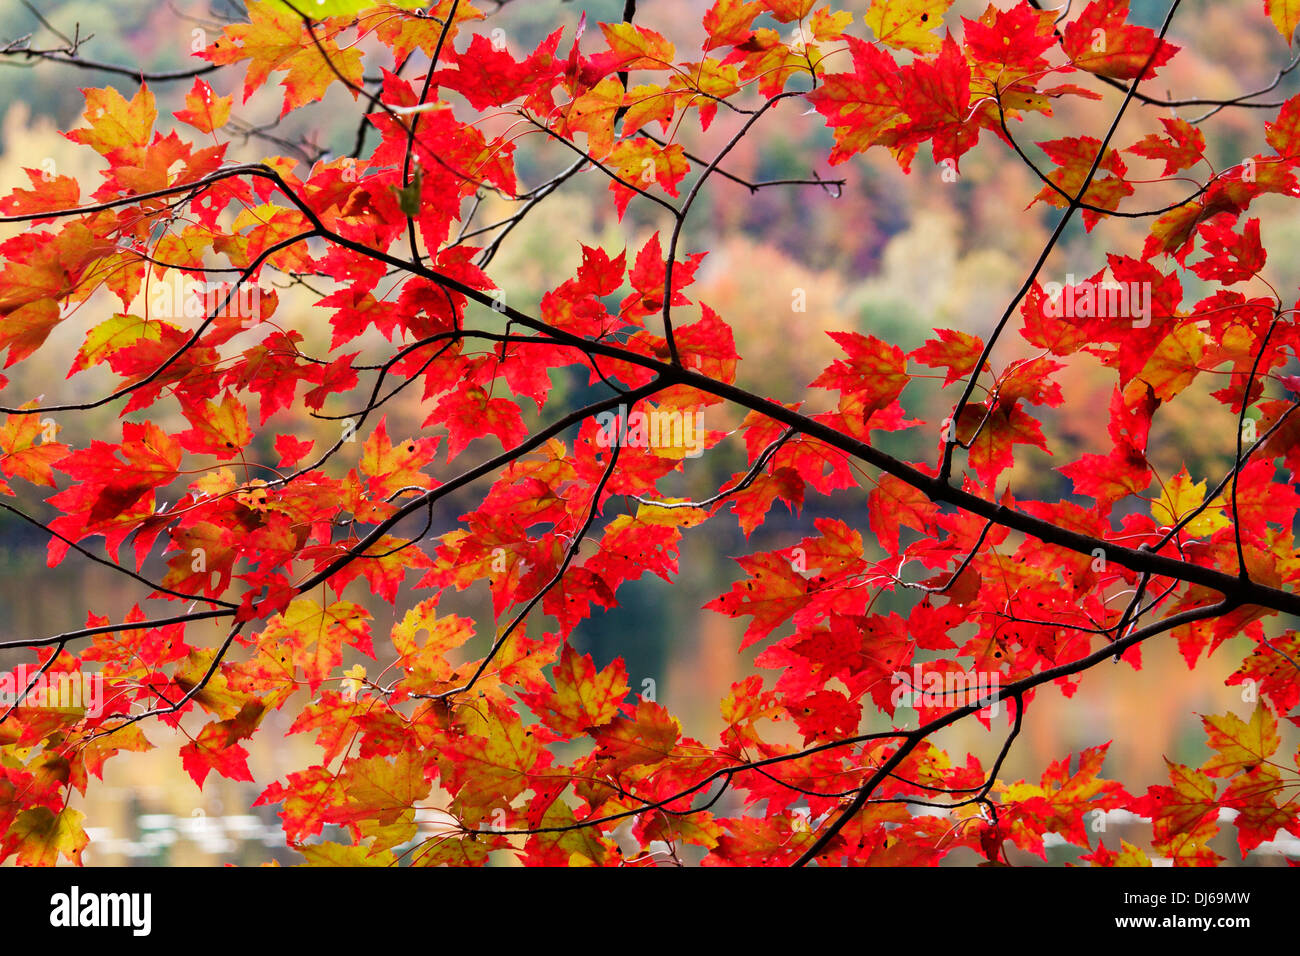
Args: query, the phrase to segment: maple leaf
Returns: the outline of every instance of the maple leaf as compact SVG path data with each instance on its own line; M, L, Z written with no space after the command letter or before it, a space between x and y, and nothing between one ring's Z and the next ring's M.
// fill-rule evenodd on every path
M209 773L214 770L221 776L231 780L252 782L253 778L247 764L248 751L233 741L231 731L223 725L228 722L209 722L198 736L181 748L180 754L184 768L201 790Z
M906 49L919 53L932 53L940 47L941 42L933 31L942 26L943 17L953 0L873 0L866 14L866 22L879 41L889 46Z
M52 439L49 427L34 415L8 415L4 426L0 430L0 470L12 477L20 477L34 484L55 487L56 483L53 476L53 467L69 455L69 447Z
M1190 168L1202 160L1206 144L1203 131L1180 118L1161 117L1161 122L1168 134L1167 138L1151 133L1126 151L1149 158L1163 160L1165 165L1161 175L1166 176Z
M122 429L124 442L116 446L95 440L88 449L73 452L58 462L58 469L83 482L55 496L69 513L64 524L85 533L88 528L101 526L126 512L136 516L142 509L151 511L151 503L145 497L155 489L168 484L178 475L182 452L180 443L153 422L136 423L124 422ZM78 521L72 518L73 512L82 516Z
M172 114L179 120L193 126L201 132L210 133L226 125L229 119L233 97L216 95L209 84L197 76L192 88L185 98L186 108Z
M1046 832L1060 833L1068 842L1087 847L1088 840L1083 813L1121 807L1131 799L1118 782L1098 778L1110 742L1081 751L1079 759L1079 769L1073 774L1069 773L1070 760L1053 762L1045 772L1038 786L1023 783L1013 784L1005 788L1006 803L1016 803L1024 813L1036 819L1034 828Z
M455 738L437 757L444 785L455 795L454 812L466 826L475 827L484 819L490 819L493 809L503 809L534 783L534 775L539 775L550 765L550 757L532 732L526 729L516 714L495 702L490 702L478 712L466 717L463 736Z
M312 0L312 8L300 8L286 0L270 0L273 5L291 12L301 9L308 9L311 15L317 19L356 14L375 7L374 0ZM385 6L398 9L417 10L429 5L423 0L385 0Z
M226 391L220 404L206 401L201 404L182 402L182 408L193 427L177 436L182 447L191 452L215 454L220 460L236 457L252 440L253 436L247 420L247 410L234 396L232 392Z
M888 553L895 554L899 551L899 529L904 525L925 533L934 527L934 520L938 515L938 507L920 491L891 475L884 474L868 496L869 516L872 530Z
M1079 196L1086 178L1103 146L1101 141L1091 137L1071 137L1038 144L1059 168L1048 173L1048 178L1058 189L1045 185L1035 197L1034 202L1044 201L1059 207L1066 207L1071 200ZM1082 197L1089 205L1108 210L1116 210L1122 199L1132 194L1134 190L1126 180L1127 169L1118 151L1108 148L1097 166L1098 173L1107 173L1111 175L1094 175ZM1083 209L1084 221L1090 230L1103 215L1091 209Z
M1128 25L1129 0L1092 0L1063 31L1062 48L1075 66L1088 71L1118 79L1131 79L1140 76L1150 59L1146 76L1154 75L1155 69L1167 63L1178 50L1177 46L1158 39L1150 28Z
M755 0L716 0L705 13L702 22L708 37L704 47L705 52L723 46L733 46L746 42L752 34L751 26L756 18L762 11L761 4Z
M253 92L264 85L273 71L286 73L281 83L285 91L281 116L307 103L321 99L328 87L341 79L352 86L354 97L363 80L362 53L354 47L343 50L330 35L313 37L299 16L285 5L266 0L255 0L248 5L249 22L229 25L223 30L223 39L215 42L199 54L218 66L248 60L243 99L246 103Z
M300 667L313 692L342 660L342 647L346 642L368 656L374 657L367 621L371 616L365 609L349 601L339 601L323 607L311 599L301 598L292 602L285 610L270 621L261 636L263 643L278 646L281 655L288 654L296 666Z
M385 416L364 444L360 468L367 477L367 492L377 499L388 498L403 488L429 489L435 486L435 480L421 470L432 462L439 442L438 438L409 439L394 446L388 437Z
M817 0L759 0L763 7L767 9L775 19L781 22L791 22L803 19L811 10Z
M898 142L900 164L906 171L911 153L919 142L931 140L935 163L950 161L954 170L958 170L960 157L976 144L979 136L979 126L971 121L970 104L971 70L961 50L949 33L942 43L939 54L931 60L918 59L909 64L902 75L910 121L895 132Z
M689 171L689 164L685 158L685 148L680 144L675 143L662 146L644 136L618 142L610 151L607 158L608 165L624 180L644 189L653 184L659 185L671 196L678 196L677 185ZM616 208L621 218L632 196L637 193L614 180L610 185L616 196Z
M638 84L627 91L625 99L624 125L626 129L641 129L655 122L659 123L663 132L667 132L677 111L677 98L661 86L652 84Z
M1017 404L1000 402L990 407L985 402L968 405L963 411L956 424L956 438L968 447L968 460L983 482L991 486L995 483L999 474L1014 463L1014 444L1029 444L1050 453L1038 422Z
M774 470L771 474L758 474L743 491L735 492L728 490L724 492L731 496L730 507L737 515L741 529L748 538L763 522L775 500L783 500L792 513L797 513L803 505L806 482L794 468L783 467ZM735 474L729 488L739 488L747 478L744 474Z
M830 332L831 336L849 356L848 361L838 359L811 383L811 387L833 389L841 392L840 409L847 416L865 423L874 412L884 408L896 399L910 380L902 350L871 336L845 332Z
M358 844L346 845L330 842L294 845L293 849L304 856L305 862L301 865L312 867L391 867L396 865L397 861L392 852L386 849L374 853L369 847Z
M506 50L497 48L485 35L474 35L465 54L455 55L455 69L443 68L436 75L440 84L461 93L475 109L504 104L519 97L532 87L534 80L530 67L533 58L523 62L518 61ZM548 44L552 53L559 40L558 30L552 43Z
M617 775L633 767L652 765L667 759L673 752L680 736L680 725L660 704L642 699L631 716L616 718L599 728L594 736L597 743L595 758L606 773Z
M6 368L27 357L43 344L49 335L62 319L57 303L53 299L43 298L16 307L6 315L4 328L0 332L0 348L8 348Z
M577 819L572 809L561 801L554 801L547 808L538 825L543 831L530 836L526 850L525 862L531 865L546 866L593 866L606 865L618 859L618 845L591 829L575 827Z
M496 435L505 447L511 447L525 438L528 433L518 405L508 399L491 396L478 386L462 386L459 390L447 395L424 424L445 424L448 430L448 460L454 458L474 439L490 434Z
M6 196L0 199L0 211L9 216L29 214L36 217L32 221L35 226L54 220L40 214L69 209L80 205L81 185L75 177L63 175L51 175L49 169L36 169L26 168L24 172L33 186L31 190L16 188Z
M973 61L972 65L1006 95L1024 91L1025 87L1017 82L1041 71L1047 64L1042 54L1056 44L1053 19L1046 11L1036 10L1025 4L1019 4L1008 10L1000 10L990 6L978 21L963 19L965 46Z
M1287 633L1268 642L1280 650L1282 654L1260 643L1224 683L1231 685L1258 686L1261 693L1267 695L1278 711L1284 713L1292 710L1300 699L1300 687L1290 678L1294 670L1283 655L1294 657L1295 652L1300 651L1300 641L1293 631Z
M1175 865L1212 865L1220 858L1205 845L1218 831L1216 818L1218 810L1217 788L1212 779L1202 772L1165 759L1172 786L1152 786L1146 795L1130 802L1128 808L1141 815L1150 817L1153 822L1153 843L1158 851L1174 858Z
M948 385L965 377L973 371L983 350L983 341L965 333L948 329L937 329L938 339L927 340L922 346L909 354L910 358L930 367L948 369L943 385Z
M10 826L7 838L17 844L17 858L19 865L55 866L60 855L77 866L81 865L81 854L90 840L81 825L85 815L76 809L65 807L56 813L47 807L41 806L20 812Z
M850 35L846 40L853 59L853 72L825 75L820 86L808 95L808 99L834 129L836 145L829 158L831 164L839 164L877 144L890 145L897 139L891 133L906 121L905 91L899 78L897 64L886 52Z
M857 731L862 715L862 705L848 698L844 693L834 690L821 690L800 701L794 702L790 707L790 712L803 737L804 746L815 740L832 740L853 734Z
M1152 517L1161 527L1171 527L1196 510L1205 502L1206 481L1193 483L1185 467L1164 485L1160 496L1151 506ZM1190 520L1185 529L1189 534L1199 537L1207 536L1230 523L1223 513L1224 505L1222 499L1216 499L1207 508Z
M292 843L299 843L303 838L320 834L325 823L329 822L334 810L345 798L345 783L335 771L322 765L317 765L302 771L290 773L286 778L289 786L276 782L265 789L255 802L254 806L282 804L280 815L284 823L286 838Z
M314 440L301 440L288 435L278 435L275 442L276 449L281 457L276 467L291 468L303 459L314 445Z
M447 660L447 654L472 638L474 633L473 622L455 615L438 616L436 612L437 598L421 602L413 608L393 627L391 636L393 645L399 656L399 663L404 673L404 683L415 693L434 693L453 680L455 669ZM429 635L421 645L415 638L422 630Z
M1126 841L1121 839L1119 852L1112 851L1103 844L1099 844L1096 850L1091 854L1080 855L1080 860L1087 860L1095 867L1150 867L1152 863L1145 853L1141 849Z
M1210 776L1220 777L1251 770L1263 763L1275 752L1280 744L1276 720L1263 703L1258 703L1249 723L1230 713L1220 716L1203 716L1202 720L1208 735L1208 745L1217 752L1201 769Z
M554 691L520 695L524 701L537 712L541 720L558 733L573 736L607 724L621 713L621 703L629 691L626 671L621 661L617 660L603 670L597 670L590 655L580 656L566 643L553 671Z
M485 15L466 0L438 0L436 4L418 3L420 7L432 6L424 16L414 15L394 16L389 6L375 6L371 3L363 4L370 9L358 16L358 27L363 35L372 30L383 43L392 49L396 61L401 65L417 48L431 58L441 46L444 56L448 53L446 41L457 36L461 24L465 21L483 19ZM405 5L405 0L392 6ZM359 2L359 0L344 0L344 2ZM450 21L450 27L443 26Z
M133 161L148 145L157 116L154 96L146 84L141 84L129 102L111 86L101 89L85 90L86 106L84 117L90 125L87 129L75 130L66 134L68 139L89 146L102 155Z
M1252 278L1264 267L1266 254L1261 244L1258 219L1250 219L1244 225L1239 236L1228 223L1224 222L1220 218L1201 225L1199 230L1204 243L1204 249L1208 257L1192 265L1192 270L1201 278L1229 285Z
M395 825L397 832L383 835L371 849L386 849L388 844L396 845L405 842L415 835L414 807L428 796L432 786L425 773L425 757L404 750L392 761L380 756L359 759L348 763L345 783L346 803L335 816L339 822L356 823L363 820L372 820L383 828Z
M1287 801L1278 806L1278 796L1285 786L1281 774L1272 766L1259 766L1243 772L1234 779L1223 795L1223 802L1238 812L1233 822L1237 830L1239 847L1243 857L1264 842L1274 839L1278 831L1284 828L1293 834L1299 828L1295 812Z
M1297 26L1300 22L1300 4L1294 0L1266 0L1265 5L1266 12L1280 33L1287 41L1289 45L1293 43L1294 35Z
M609 47L609 52L597 54L590 58L590 66L598 75L622 71L671 69L676 59L676 53L674 45L657 32L641 25L628 22L598 24Z
M587 152L595 159L600 160L609 155L614 139L614 119L624 103L624 91L622 83L615 77L607 76L592 88L573 100L565 109L563 116L565 125L570 132L585 132L587 136Z
M705 605L707 609L716 610L731 617L752 616L741 644L742 649L767 636L790 617L795 611L807 604L809 587L805 578L794 570L790 561L774 554L760 554L737 559L742 568L750 575L750 580L735 583L730 592Z
M662 308L667 278L667 267L662 250L659 234L656 230L641 248L628 275L628 280L635 291L620 304L621 311L627 320L638 322L640 316L657 312ZM688 305L689 301L680 289L691 283L704 254L692 254L684 261L674 261L673 286L670 292L670 304L674 306Z
M117 314L101 323L90 330L74 361L73 371L85 370L106 360L117 351L143 341L161 342L165 322L153 321L128 314Z
M249 705L255 708L262 706L258 698L232 683L230 676L233 672L230 666L219 661L216 648L193 648L172 672L172 681L204 709L224 721L237 720Z

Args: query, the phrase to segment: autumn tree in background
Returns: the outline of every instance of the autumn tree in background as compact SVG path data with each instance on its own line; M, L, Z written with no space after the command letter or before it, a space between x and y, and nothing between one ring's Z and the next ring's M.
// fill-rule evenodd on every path
M0 858L30 865L78 860L87 840L77 802L109 760L130 762L160 726L185 733L178 772L251 781L245 744L277 709L322 748L318 764L284 768L258 801L279 806L287 839L313 863L599 865L868 865L1006 862L1009 846L1040 855L1055 833L1097 865L1145 865L1143 848L1102 844L1091 822L1117 808L1151 819L1152 854L1206 866L1226 807L1242 854L1285 831L1299 836L1297 763L1281 740L1300 700L1296 512L1300 327L1289 293L1268 283L1256 199L1300 196L1300 101L1249 90L1230 100L1198 100L1161 82L1178 55L1178 0L1153 27L1131 22L1127 0L1092 0L1061 13L1024 0L957 17L946 0L873 0L864 17L815 0L723 0L704 6L702 49L629 0L619 21L597 23L556 6L556 27L534 50L513 49L488 5L251 0L245 18L196 44L194 68L159 75L90 60L79 35L11 42L3 55L116 71L115 86L86 89L84 122L65 135L104 160L93 183L42 167L0 203L9 238L0 246L0 347L9 366L71 367L37 396L1 380L0 509L47 536L49 565L88 560L113 567L139 604L121 621L86 607L83 629L7 641L30 652L20 691L54 688L60 675L102 680L102 707L10 700L0 714ZM747 139L761 152L798 122L830 128L830 167L885 149L903 171L951 182L972 149L1030 168L1042 188L1017 200L1054 216L1052 234L982 337L941 327L910 354L864 327L832 333L841 354L797 395L752 391L732 334L748 317L717 312L690 290L708 249L688 248L686 224L705 189L835 191L830 174L754 182L728 170L728 154ZM740 579L708 608L741 621L759 673L717 690L725 732L700 741L615 660L602 667L568 640L593 613L619 614L620 588L649 574L675 580L679 541L734 519L748 536L772 513L847 492L866 503L870 528L818 516L789 547L738 556ZM1053 762L1036 782L1003 780L1001 768L1041 694L1067 694L1084 670L1140 666L1144 642L1175 640L1190 667L1240 635L1253 643L1229 683L1241 685L1242 712L1189 717L1213 753L1201 767L1168 762L1169 784L1134 792L1103 775L1106 742ZM630 209L656 226L644 242L589 239L575 274L550 276L540 301L523 301L493 263L521 222L539 220L566 190L601 196L625 228ZM1197 379L1213 381L1219 419L1206 432L1231 464L1222 474L1161 473L1147 457L1152 426ZM1085 356L1113 374L1106 445L1053 460L1042 427L1069 398L1057 376ZM229 136L232 117L250 97L282 97L281 118L356 133L353 155L325 156L312 136ZM1146 243L1084 264L1061 257L1061 237L1077 220L1095 237L1122 219L1142 221ZM1026 453L1059 470L1065 491L1041 501L1015 493L1006 471ZM1282 84L1300 6L1273 0L1242 5L1243 16L1273 19ZM1258 152L1216 167L1215 122L1251 120ZM79 448L59 441L65 423L101 407L120 414L120 426ZM745 464L701 499L682 498L682 477L729 453ZM945 753L932 738L958 721L985 724L982 753ZM1063 129L1054 114L1079 100L1105 103L1112 120L1101 129ZM491 595L480 620L449 612L439 599L480 583ZM85 331L76 355L50 355L49 333L69 321ZM107 374L112 388L87 398L69 391L84 374ZM418 404L423 425L395 434L388 413ZM801 289L778 301L797 347ZM160 114L157 89L185 87L185 108ZM401 601L395 627L374 628L376 604ZM466 493L475 506L448 521L439 502ZM302 437L303 410L330 432L329 440ZM330 330L328 350L308 349L305 327ZM283 308L283 279L314 305ZM1135 142L1117 135L1125 116L1147 127ZM909 460L881 449L905 437L918 452ZM325 824L342 826L351 843L320 842ZM708 134L709 152L686 148L686 130ZM380 663L344 668L345 646Z

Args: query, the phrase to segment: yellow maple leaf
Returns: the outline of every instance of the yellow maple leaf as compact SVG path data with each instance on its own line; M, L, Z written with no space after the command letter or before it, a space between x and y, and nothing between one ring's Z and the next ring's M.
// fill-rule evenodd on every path
M1160 496L1152 505L1151 513L1158 526L1171 527L1201 506L1205 499L1206 481L1193 482L1185 467L1165 484ZM1221 497L1213 500L1209 505L1187 524L1185 530L1194 537L1205 537L1230 523L1224 513L1224 503Z
M1169 401L1191 384L1199 372L1205 344L1207 337L1192 324L1188 323L1179 327L1164 338L1148 360L1138 377L1150 385L1156 397L1164 401Z
M1276 719L1263 704L1258 703L1249 723L1230 712L1220 716L1202 716L1202 721L1208 735L1208 745L1217 752L1200 768L1209 776L1229 776L1243 770L1249 770L1266 761L1281 746Z
M391 867L397 863L393 855L388 849L373 854L368 846L360 845L347 845L329 842L324 843L295 845L294 849L305 857L306 862L298 865L309 867Z
M10 828L9 835L18 839L18 864L28 866L35 865L54 866L60 854L72 863L79 863L80 854L88 843L88 838L82 826L84 814L77 810L66 807L56 814L47 807L41 806L19 813Z
M1300 0L1266 0L1266 11L1282 36L1291 44L1295 30L1300 23Z
M366 668L361 664L357 664L343 672L345 676L341 683L342 692L345 698L353 701L363 688L365 679L367 675Z
M943 17L951 5L953 0L873 0L865 17L866 23L883 44L920 53L929 53L938 50L941 45L940 39L933 31L941 26Z
M586 132L588 136L588 153L595 159L604 159L613 147L615 116L624 103L624 89L617 77L610 76L603 79L593 88L577 98L566 107L565 119L569 132Z

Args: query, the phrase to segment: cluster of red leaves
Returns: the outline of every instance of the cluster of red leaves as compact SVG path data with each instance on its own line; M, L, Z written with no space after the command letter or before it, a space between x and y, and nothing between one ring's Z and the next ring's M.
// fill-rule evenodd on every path
M102 710L15 705L0 723L0 856L31 864L78 858L87 840L72 800L117 752L148 750L147 717L186 734L180 761L199 787L212 775L252 781L245 745L269 713L294 703L292 732L314 734L321 760L266 787L259 802L279 805L288 839L314 863L484 864L498 850L531 865L647 863L691 845L706 864L935 864L958 849L1000 862L1009 844L1045 858L1044 835L1057 833L1097 865L1146 864L1142 849L1092 846L1086 815L1125 807L1153 820L1154 850L1181 865L1214 863L1219 809L1233 808L1242 853L1300 825L1289 791L1300 777L1278 754L1278 720L1300 705L1296 633L1266 641L1264 622L1300 576L1292 535L1300 441L1290 399L1262 397L1300 345L1294 311L1253 283L1267 262L1257 218L1242 218L1258 196L1300 194L1300 97L1266 126L1267 148L1157 216L1139 257L1116 254L1077 290L1031 285L1020 306L1023 338L1039 355L996 366L982 338L945 328L910 354L867 333L834 332L843 354L809 384L831 407L810 415L736 387L737 353L727 319L685 295L704 255L677 256L679 228L620 250L586 245L577 273L544 292L535 319L506 307L510 329L475 324L498 300L489 255L461 238L484 193L529 202L515 172L516 134L479 120L501 112L603 173L619 220L637 196L660 206L717 165L690 158L677 133L688 116L707 132L725 105L804 98L834 132L833 165L880 145L907 171L923 147L954 170L985 132L1020 153L1009 126L1066 98L1101 100L1102 81L1136 82L1168 64L1179 48L1128 20L1127 0L1092 0L1062 26L1026 1L942 28L948 0L874 0L861 38L850 14L807 0L716 0L704 15L705 44L684 60L667 36L635 22L556 30L522 58L471 28L483 16L468 3L443 0L426 16L391 5L310 22L273 0L260 0L200 56L244 69L244 101L279 76L285 115L330 96L363 102L366 66L383 74L367 112L380 142L357 159L231 165L224 136L234 101L199 78L163 133L153 91L86 90L85 125L66 135L105 159L97 188L39 170L0 203L0 214L32 226L0 245L0 343L8 367L37 355L57 325L119 299L123 311L89 324L68 376L106 369L123 404L121 434L74 450L47 433L38 402L11 406L0 434L0 472L49 489L49 564L103 545L146 597L190 610L151 619L138 606L119 625L91 613L85 631L41 644L43 677L94 669L106 686ZM1213 756L1199 769L1170 763L1171 785L1136 796L1100 775L1106 744L1050 765L1038 784L998 780L1002 760L956 762L922 733L898 726L900 673L960 684L996 677L1017 730L1039 683L1073 694L1072 675L1153 614L1192 665L1237 635L1256 644L1231 679L1261 695L1249 722L1231 714L1203 718ZM731 511L749 536L773 508L859 486L854 457L885 466L866 494L873 540L839 519L822 519L795 545L738 558L744 577L707 607L746 622L741 650L761 642L760 670L726 692L717 742L694 740L662 704L634 692L621 659L602 667L568 643L578 625L646 573L673 581L683 532ZM1122 149L1085 135L1038 143L1050 164L1036 198L1099 225L1146 181L1208 165L1200 128L1162 117L1161 129ZM682 419L727 401L742 405L746 466L704 503L663 499L660 482L685 467L683 445L610 448L594 415L624 404ZM1025 501L1000 483L1021 449L1050 450L1038 417L1064 403L1057 360L1083 352L1116 372L1106 452L1059 465L1075 497ZM1154 416L1200 377L1214 374L1230 418L1258 403L1260 448L1214 493L1187 473L1161 477L1146 456ZM913 429L902 395L941 368L945 387L981 380L939 430L939 462L959 448L966 464L949 492L947 466L899 462L873 450L874 433ZM332 333L328 357L311 356L262 279L277 272L332 283L317 304ZM1060 299L1108 280L1151 291L1145 325L1113 314L1062 315ZM176 276L205 281L214 265L236 273L194 314L155 314L141 303ZM379 412L396 380L420 385L421 433L395 442ZM453 530L431 537L435 501L484 476L492 481ZM269 426L300 406L345 425L329 448ZM395 603L403 586L431 590L386 634L374 634L362 594ZM492 628L439 608L442 593L484 584L491 593ZM618 386L612 399L573 411L554 381ZM982 712L942 698L914 705L923 729ZM1216 574L1257 589L1214 615ZM879 596L921 588L907 616L875 610ZM1216 288L1199 301L1183 301L1187 270ZM260 291L254 321L230 307L249 286ZM1132 568L1135 553L1176 556L1155 571ZM375 330L397 350L363 365ZM350 846L316 841L326 824L345 828ZM408 58L436 64L427 76L399 76ZM343 669L346 648L386 666ZM1132 178L1125 156L1165 165ZM368 373L368 405L344 418ZM144 573L160 552L168 570L155 582ZM1122 656L1140 668L1137 641Z

